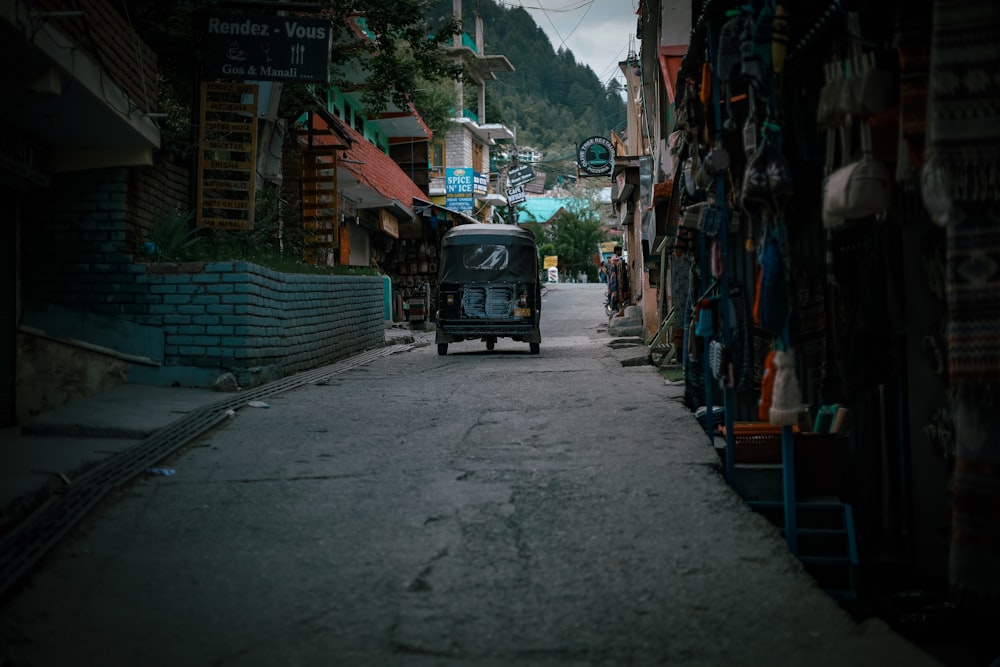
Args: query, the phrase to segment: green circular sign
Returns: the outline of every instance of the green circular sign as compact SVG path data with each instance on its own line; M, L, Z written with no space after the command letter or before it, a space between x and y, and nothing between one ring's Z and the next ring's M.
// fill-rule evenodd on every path
M599 136L595 136L587 139L578 146L578 165L586 174L594 176L607 175L611 173L613 168L614 148L610 140Z

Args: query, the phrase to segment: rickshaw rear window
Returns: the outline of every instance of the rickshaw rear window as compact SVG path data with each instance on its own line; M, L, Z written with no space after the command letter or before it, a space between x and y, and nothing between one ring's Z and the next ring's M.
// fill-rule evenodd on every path
M472 270L496 271L506 269L509 263L509 250L507 246L492 244L462 245L463 263L465 268Z

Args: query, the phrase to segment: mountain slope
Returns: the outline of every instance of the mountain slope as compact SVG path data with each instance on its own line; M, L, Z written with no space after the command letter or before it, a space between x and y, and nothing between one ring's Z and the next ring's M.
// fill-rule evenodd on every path
M513 73L498 73L497 79L487 84L487 121L503 123L517 130L518 145L535 147L543 152L545 163L562 159L571 163L575 160L575 146L590 136L610 137L612 130L621 131L625 126L626 112L619 83L613 79L605 85L589 66L577 62L572 52L566 49L554 50L547 36L527 11L519 7L505 8L490 0L462 0L465 32L474 36L474 15L478 5L482 15L485 53L505 55L515 68ZM450 14L453 8L453 0L438 0L434 16ZM564 164L555 167L565 169Z

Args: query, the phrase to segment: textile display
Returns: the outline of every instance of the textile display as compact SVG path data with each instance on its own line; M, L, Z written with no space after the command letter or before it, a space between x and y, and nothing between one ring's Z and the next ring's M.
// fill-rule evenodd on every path
M949 572L954 603L965 607L990 609L995 612L1000 608L1000 518L997 513L1000 506L1000 422L995 406L974 401L960 400L955 413L956 433L958 440L958 449L953 478L952 499L953 514Z
M972 0L936 0L934 5L925 162L923 169L923 196L931 217L940 224L948 223L951 204L956 201L994 202L1000 194L1000 89L995 80L997 65L1000 60L1000 5Z
M921 190L928 213L937 223L947 225L947 270L946 275L948 374L954 399L956 453L952 484L952 534L949 575L954 601L964 606L1000 609L1000 421L997 396L1000 389L1000 147L1000 87L996 82L997 64L1000 60L1000 5L966 0L936 0L934 4L925 157Z
M949 363L948 379L952 385L964 383L970 386L996 385L1000 377L1000 202L995 204L963 207L960 219L947 227L947 272L946 295L948 310L947 336Z
M631 299L629 268L625 259L621 257L614 256L609 260L608 275L608 287L611 305L615 309L622 311L626 306L630 305Z
M963 206L947 229L947 353L948 375L955 399L955 467L952 483L953 520L950 568L950 578L956 601L968 606L988 606L1000 610L1000 483L1000 414L998 410L1000 381L1000 204Z

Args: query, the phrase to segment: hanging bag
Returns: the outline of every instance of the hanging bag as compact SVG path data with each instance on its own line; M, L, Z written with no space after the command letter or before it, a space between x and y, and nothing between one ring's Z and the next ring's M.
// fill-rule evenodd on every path
M869 217L886 211L889 207L891 194L891 178L887 168L873 157L871 150L870 128L866 119L862 121L860 126L863 152L861 159L834 171L827 179L824 185L823 214L824 225L829 228L836 227L848 220Z
M822 214L825 228L832 229L838 227L848 220L864 218L883 213L889 208L891 197L891 177L887 168L873 157L872 150L871 130L865 105L858 98L864 94L865 80L872 86L879 76L868 76L872 61L864 57L858 44L860 34L856 14L849 16L849 26L855 36L852 56L845 67L852 73L851 79L844 82L843 90L850 93L844 107L857 115L862 153L861 158L830 173L824 183L823 207ZM840 130L844 139L842 159L846 159L848 152L847 134L850 128L845 127ZM830 164L832 146L828 135L827 159ZM878 102L870 99L868 103L877 106Z

